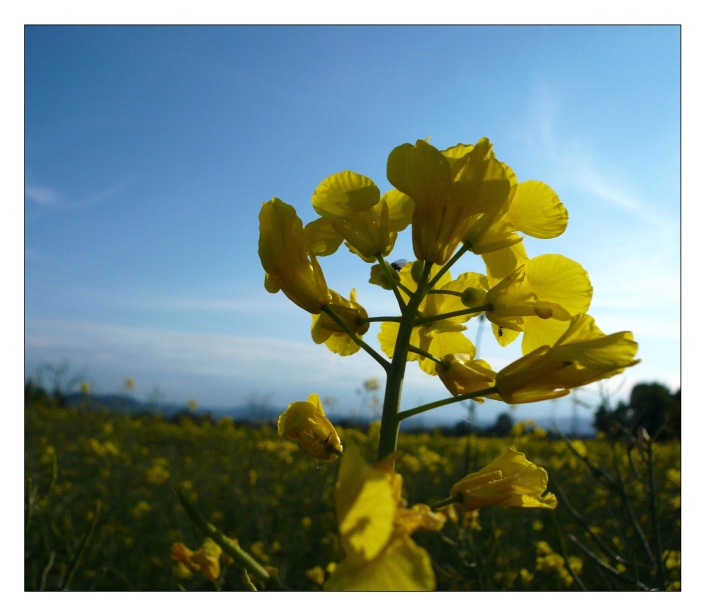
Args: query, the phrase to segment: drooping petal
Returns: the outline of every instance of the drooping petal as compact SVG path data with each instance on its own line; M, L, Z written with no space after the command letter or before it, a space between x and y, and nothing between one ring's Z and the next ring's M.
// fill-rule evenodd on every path
M338 565L325 586L325 590L332 591L433 591L437 585L430 557L426 551L405 534L395 536L377 558L361 564L346 560Z
M468 475L452 487L451 496L459 495L463 499L460 505L464 511L470 511L489 505L542 508L554 509L557 505L556 497L550 493L545 494L549 478L545 470L526 459L525 455L512 447L480 471Z
M442 359L448 363L448 369L438 364L435 368L438 375L452 395L468 394L485 389L494 385L496 374L490 367L488 363L482 360L474 360L470 354L455 353L443 356ZM473 398L479 402L483 402L482 398Z
M296 214L295 208L275 198L263 204L260 214L260 233L258 251L264 269L267 275L264 286L271 292L277 288L282 290L289 299L302 308L314 314L319 314L322 305L328 304L331 300L323 273L315 257L308 254L306 248L306 240L302 222Z
M573 317L567 330L553 346L541 346L504 368L498 373L496 384L501 399L511 404L539 401L567 395L572 388L579 387L622 372L639 361L633 359L638 349L631 332L620 332L606 336L601 334L589 315L581 314ZM582 334L588 337L581 339Z
M346 562L356 565L371 561L379 555L391 538L397 505L393 495L392 488L384 472L367 465L356 448L352 445L342 458L334 497L342 545L346 555Z

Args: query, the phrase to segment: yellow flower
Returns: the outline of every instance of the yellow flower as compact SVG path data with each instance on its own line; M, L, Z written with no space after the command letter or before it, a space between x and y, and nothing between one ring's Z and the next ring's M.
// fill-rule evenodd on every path
M510 183L509 195L504 203L496 203L494 207L474 216L469 222L463 240L471 244L471 250L476 254L487 254L519 243L522 239L516 232L520 232L539 239L548 239L557 237L563 233L568 223L568 213L556 193L547 185L541 182L532 180L518 183L514 171L508 166L501 162Z
M278 435L298 440L299 447L306 453L315 458L323 460L335 460L342 451L342 445L339 437L334 427L326 417L318 395L313 392L306 401L292 402L278 420Z
M312 324L311 333L313 341L318 344L325 343L330 350L340 355L345 356L356 353L360 348L354 340L345 332L341 328L327 313L312 315ZM331 289L332 300L329 306L346 324L351 330L359 336L363 336L369 329L369 323L358 324L357 318L368 318L367 312L356 300L356 290L352 289L350 295L350 302Z
M639 363L634 359L638 345L633 339L632 333L627 331L606 335L596 326L593 318L585 314L573 316L566 332L551 346L542 346L502 369L497 374L496 385L500 399L510 404L540 401L567 395L571 388L579 387L621 373L626 368Z
M544 494L547 488L548 476L544 469L527 460L524 454L511 448L490 464L479 471L468 475L451 488L450 496L461 499L460 506L463 511L470 511L491 505L531 508L543 508L554 509L557 504L556 497L550 493Z
M441 265L450 259L462 238L473 215L493 210L506 202L510 189L510 182L503 166L493 155L492 146L487 138L482 138L475 146L461 144L441 152L425 141L418 140L415 146L404 144L394 149L388 158L387 175L391 184L414 200L415 205L412 220L414 252L417 258Z
M223 549L211 539L207 537L200 548L194 552L189 549L182 543L173 543L170 558L174 560L182 563L192 571L196 573L200 573L208 579L213 581L217 580L220 575L220 557Z
M328 177L319 184L312 197L312 203L315 210L321 217L306 226L307 245L312 255L325 256L334 253L344 239L350 250L368 262L375 262L377 254L387 256L394 246L398 232L403 230L411 221L413 202L409 197L396 190L391 190L381 197L379 190L372 180L362 175L349 171L344 171Z
M341 462L335 494L335 502L341 540L346 556L343 562L337 565L325 586L325 590L434 590L435 578L428 553L411 539L409 534L420 528L439 531L445 520L444 515L432 513L428 507L421 505L406 509L401 498L402 478L385 464L375 467L367 465L355 447L351 447Z
M436 372L446 387L454 396L467 394L494 386L496 374L484 360L473 360L469 354L456 353L447 355L442 358L448 365L448 369L436 363ZM473 398L478 402L483 403L483 398Z
M91 387L89 383L87 382L82 382L80 385L80 389L82 393L82 394L86 395L90 393Z
M488 291L486 301L493 305L493 310L486 312L487 319L499 327L495 329L497 341L504 347L515 337L506 335L506 330L524 333L521 351L525 354L543 345L552 344L566 331L571 316L587 312L593 291L587 272L577 263L561 255L542 255L528 261Z
M468 314L435 321L414 328L409 343L439 358L452 353L465 353L472 358L475 354L475 345L461 333L468 328L461 323L469 320L474 315ZM445 294L429 294L422 301L419 307L419 312L422 317L430 317L466 309L459 296ZM464 273L452 282L451 275L447 270L436 285L437 289L462 293L467 287L477 287L482 288L486 286L485 277L474 273ZM383 351L389 357L393 357L399 324L391 322L383 322L378 337ZM436 375L436 363L432 360L411 352L407 356L408 361L418 360L421 369L431 375ZM413 263L407 263L399 272L401 282L411 291L416 290L417 284L412 275ZM432 276L441 268L435 267L432 270Z
M322 305L330 303L331 297L323 273L315 257L307 254L306 243L303 225L293 207L274 197L271 201L264 203L259 217L260 223L259 254L265 273L265 288L272 293L282 290L289 299L302 308L314 314L319 314Z

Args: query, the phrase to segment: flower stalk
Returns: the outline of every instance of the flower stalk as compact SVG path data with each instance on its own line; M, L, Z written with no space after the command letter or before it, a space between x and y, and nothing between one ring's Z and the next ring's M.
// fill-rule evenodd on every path
M432 263L425 260L418 287L403 310L392 359L389 367L383 404L380 437L378 452L378 460L382 460L396 451L399 431L399 413L402 387L406 366L409 343L415 324L417 310L425 295L425 287L431 273Z

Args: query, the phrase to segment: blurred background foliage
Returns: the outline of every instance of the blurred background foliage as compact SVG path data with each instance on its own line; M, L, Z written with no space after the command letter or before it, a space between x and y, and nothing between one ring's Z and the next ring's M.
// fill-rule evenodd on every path
M294 589L318 590L343 554L338 540L333 500L337 463L317 463L299 451L295 442L279 438L272 423L237 425L230 417L218 420L186 412L168 419L154 413L141 415L65 407L61 398L27 383L25 411L25 590L209 590L215 585L169 558L172 543L181 542L195 551L204 539L182 510L172 489L180 485L201 513L267 566L276 567L283 582ZM417 533L414 538L433 556L439 590L679 590L681 549L679 399L657 384L635 386L629 404L603 405L597 414L598 438L590 440L563 439L530 422L513 423L510 416L499 421L504 437L435 431L401 435L398 470L403 476L408 503L433 503L446 497L451 486L468 472L482 468L512 444L549 472L550 488L561 502L556 511L492 507L461 516L452 516L441 533ZM372 422L365 430L343 426L339 432L344 444L354 442L374 461L380 424ZM224 565L217 585L224 590L243 590L242 574Z

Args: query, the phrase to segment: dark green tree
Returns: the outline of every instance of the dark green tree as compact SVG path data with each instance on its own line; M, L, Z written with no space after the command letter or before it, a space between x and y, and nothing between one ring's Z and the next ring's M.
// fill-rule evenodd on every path
M680 390L673 394L663 385L658 383L642 383L635 386L631 393L629 403L619 402L613 411L607 404L602 404L597 410L594 417L594 426L599 430L609 435L617 435L621 432L628 431L635 434L640 427L644 427L652 438L681 438L681 401Z

